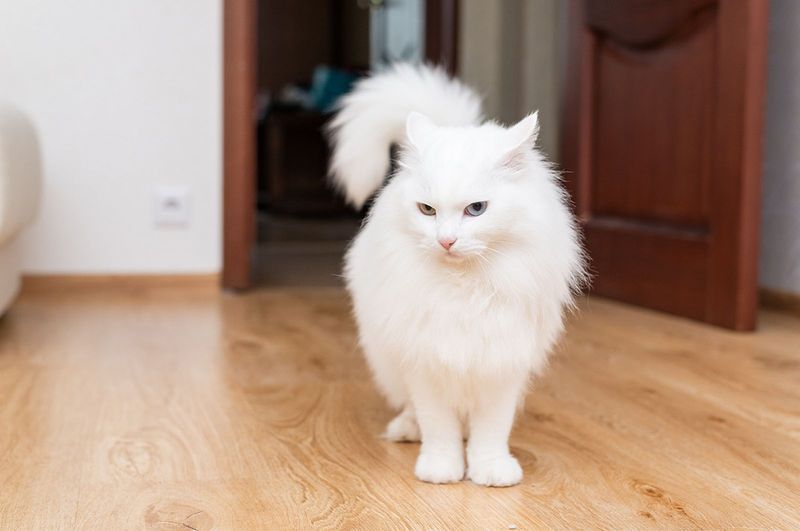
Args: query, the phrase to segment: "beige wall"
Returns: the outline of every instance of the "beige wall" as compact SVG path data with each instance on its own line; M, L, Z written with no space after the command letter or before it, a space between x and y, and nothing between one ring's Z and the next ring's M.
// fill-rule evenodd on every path
M760 285L779 291L800 294L800 32L800 3L796 0L771 0L770 9L766 114L765 128Z
M501 97L500 66L499 58L501 51L501 15L500 2L481 0L461 0L461 13L459 33L459 61L460 77L479 91L484 99L484 111L488 117L499 118Z
M513 122L538 108L542 127L540 146L553 159L557 158L558 139L559 71L559 0L461 0L460 53L460 75L465 81L478 89L483 95L486 116L507 123Z

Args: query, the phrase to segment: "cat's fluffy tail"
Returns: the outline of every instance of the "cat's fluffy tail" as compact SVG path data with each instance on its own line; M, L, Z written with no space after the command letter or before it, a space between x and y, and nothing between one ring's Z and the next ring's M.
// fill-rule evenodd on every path
M415 66L403 63L359 81L352 92L342 98L339 111L329 126L333 154L330 166L330 172L334 185L342 191L350 203L359 208L381 185L389 169L390 145L404 141L406 118L414 111L424 114L439 126L465 126L479 123L481 116L480 97L471 89L449 77L440 69L428 66Z

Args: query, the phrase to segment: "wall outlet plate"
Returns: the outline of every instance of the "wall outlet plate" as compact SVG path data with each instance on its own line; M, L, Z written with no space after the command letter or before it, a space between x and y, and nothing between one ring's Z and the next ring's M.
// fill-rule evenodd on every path
M154 218L156 226L165 227L186 227L189 223L189 201L190 195L188 186L182 185L157 185L154 189Z

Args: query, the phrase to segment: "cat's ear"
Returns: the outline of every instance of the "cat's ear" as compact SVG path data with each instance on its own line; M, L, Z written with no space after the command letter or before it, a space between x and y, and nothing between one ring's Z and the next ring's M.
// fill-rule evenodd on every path
M435 126L431 119L424 115L418 112L411 112L406 119L406 135L410 143L415 146L419 146L425 143L425 139L429 137Z
M538 110L521 120L508 130L514 148L518 147L522 144L527 144L529 148L534 146L539 134L539 127Z
M538 110L521 120L507 131L508 137L508 150L503 159L503 165L512 168L517 168L523 163L528 152L534 148L539 132Z

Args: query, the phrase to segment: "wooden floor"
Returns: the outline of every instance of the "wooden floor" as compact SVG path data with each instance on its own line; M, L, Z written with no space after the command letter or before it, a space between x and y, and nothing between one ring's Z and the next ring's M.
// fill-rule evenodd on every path
M782 314L763 313L758 334L736 334L600 300L585 300L548 372L529 397L512 437L512 449L526 471L523 485L493 490L468 484L437 486L416 482L412 472L418 445L390 443L377 438L390 414L377 395L356 346L345 295L338 289L258 291L247 295L220 294L213 288L99 284L95 286L43 286L29 291L0 323L0 529L189 529L422 528L433 529L650 528L800 528L800 320Z

